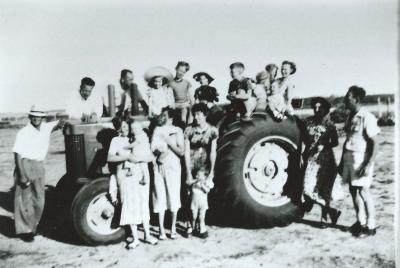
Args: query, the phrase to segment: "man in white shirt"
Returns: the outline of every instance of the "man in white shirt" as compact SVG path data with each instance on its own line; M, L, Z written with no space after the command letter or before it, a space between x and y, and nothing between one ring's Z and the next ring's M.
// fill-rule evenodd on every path
M346 107L350 113L345 125L346 139L344 144L342 160L339 166L339 172L342 176L344 181L349 182L350 192L352 196L355 209L357 216L357 221L350 229L354 236L359 237L374 235L376 234L375 212L373 198L370 192L370 187L372 182L374 169L374 164L378 148L378 141L377 137L380 131L375 116L364 108L361 103L366 94L363 88L356 86L351 86L345 98Z
M29 114L30 123L18 131L13 149L16 167L14 172L15 186L14 214L16 234L25 241L32 242L43 211L45 200L45 172L43 162L46 156L49 147L50 137L52 132L63 125L63 122L56 121L52 122L42 122L46 114L43 110L32 108Z
M102 116L103 110L103 103L101 97L97 94L93 94L93 90L95 83L92 79L88 77L84 77L81 81L81 83L79 91L74 91L71 96L67 104L66 113L72 119L77 119L83 122L88 123L94 123Z

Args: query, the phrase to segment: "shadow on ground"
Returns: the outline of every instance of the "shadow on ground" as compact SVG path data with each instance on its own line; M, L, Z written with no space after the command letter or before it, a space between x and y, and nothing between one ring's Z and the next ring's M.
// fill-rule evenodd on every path
M73 233L73 230L69 223L65 222L65 217L60 217L59 215L65 216L67 212L57 211L55 199L55 192L53 186L46 185L45 194L45 206L41 221L40 221L37 233L45 237L59 242L77 245L83 245ZM5 236L11 238L16 238L13 218L5 215L0 215L0 233ZM0 192L0 207L13 214L14 206L14 192L11 188L8 192Z

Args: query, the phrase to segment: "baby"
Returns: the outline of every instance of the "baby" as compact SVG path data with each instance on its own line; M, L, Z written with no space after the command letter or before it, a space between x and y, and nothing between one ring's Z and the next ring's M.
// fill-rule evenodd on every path
M272 112L275 117L280 119L284 119L287 115L293 115L293 109L291 105L290 103L289 105L290 100L286 100L285 96L286 92L286 90L289 90L289 85L284 81L286 80L276 79L271 85L271 89L270 94L268 97L268 102L269 108Z
M118 166L118 170L123 169L128 169L127 176L132 175L132 168L138 168L141 173L141 177L140 184L145 185L150 181L149 169L148 168L148 163L154 161L154 156L150 148L149 138L145 132L144 132L142 124L139 122L134 121L131 125L131 130L133 139L129 145L124 147L124 150L131 150L132 157L136 162L134 163L126 161L121 165Z

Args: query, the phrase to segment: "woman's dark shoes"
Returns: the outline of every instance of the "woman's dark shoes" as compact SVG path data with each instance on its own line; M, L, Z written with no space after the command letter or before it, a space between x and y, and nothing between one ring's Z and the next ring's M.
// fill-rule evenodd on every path
M197 236L202 239L206 239L208 236L208 232L206 231L202 233L198 233Z
M21 234L19 235L20 239L24 241L25 242L33 242L34 240L35 234L33 233L24 233L26 234Z
M370 229L367 227L363 228L356 236L358 238L362 238L370 236L372 236L376 235L376 228Z
M332 221L332 225L336 225L339 217L340 217L340 216L342 212L339 210L335 210L330 216Z
M353 234L356 233L360 232L360 231L362 227L363 226L359 223L361 222L356 221L358 222L356 222L351 226L347 228L347 232L348 231Z
M190 227L189 226L186 230L185 234L185 238L190 238L191 237L193 233L193 229Z

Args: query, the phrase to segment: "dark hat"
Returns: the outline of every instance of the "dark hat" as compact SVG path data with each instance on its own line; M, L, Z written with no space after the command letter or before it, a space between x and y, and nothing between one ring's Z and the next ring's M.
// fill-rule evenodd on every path
M236 63L232 63L230 66L230 69L232 69L236 67L243 68L244 69L245 68L243 63L239 62L234 62Z
M209 73L203 72L199 72L193 75L193 79L197 80L195 81L200 81L200 77L203 76L205 76L210 84L211 82L215 79L208 74Z
M329 101L322 97L315 97L311 99L311 107L314 108L314 106L318 103L319 103L324 107L326 108L327 113L329 113L331 107L331 103L330 105Z

